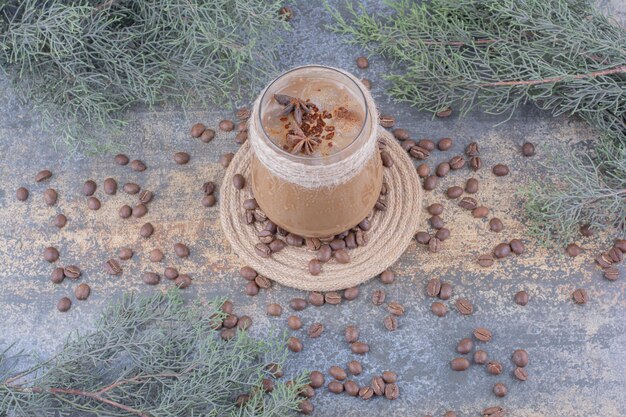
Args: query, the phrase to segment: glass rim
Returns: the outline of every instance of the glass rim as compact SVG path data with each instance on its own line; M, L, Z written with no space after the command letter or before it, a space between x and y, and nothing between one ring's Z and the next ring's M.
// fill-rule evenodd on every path
M263 91L259 102L258 121L265 139L275 151L282 155L297 161L316 161L327 160L330 158L342 160L345 154L349 153L357 142L357 139L361 137L369 120L369 108L365 94L362 88L350 77L343 72L335 68L328 66L313 64L295 67L282 73L269 83ZM298 155L288 152L274 142L267 133L263 124L262 116L263 102L267 94L275 83L284 77L292 73L307 68L314 68L332 71L339 74L353 84L361 95L363 102L365 113L364 119L358 134L356 134L349 144L335 154L318 156L310 156Z

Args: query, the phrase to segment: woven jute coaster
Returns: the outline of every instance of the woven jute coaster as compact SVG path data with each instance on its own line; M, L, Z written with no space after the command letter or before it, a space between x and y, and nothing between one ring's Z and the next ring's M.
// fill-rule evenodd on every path
M392 167L384 169L384 180L388 186L388 193L386 197L387 207L386 211L376 211L371 218L371 229L367 232L369 239L368 245L349 250L351 262L346 264L340 264L334 258L323 264L321 273L315 277L308 272L308 262L315 257L316 252L303 247L288 246L280 252L272 254L271 258L261 258L255 251L255 246L258 242L257 233L264 227L259 222L249 225L244 223L245 210L242 206L244 200L253 197L250 182L251 149L247 142L243 145L232 160L227 171L221 188L220 203L220 216L223 229L235 252L241 258L242 263L254 268L258 273L286 286L309 291L328 291L344 289L358 285L378 275L396 262L406 249L417 230L422 198L422 192L414 166L408 155L396 142L388 132L382 130L379 134L379 140L385 143L394 163ZM244 190L236 190L232 183L233 176L239 173L245 177L246 183Z

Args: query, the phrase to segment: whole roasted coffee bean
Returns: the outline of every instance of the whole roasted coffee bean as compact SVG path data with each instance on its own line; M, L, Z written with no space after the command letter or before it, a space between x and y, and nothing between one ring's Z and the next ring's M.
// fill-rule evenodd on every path
M267 305L266 311L268 315L276 317L281 315L282 313L282 307L278 304L274 303Z
M288 339L287 344L288 349L293 352L297 353L302 351L303 347L303 345L301 341L296 337L293 337L293 336Z
M474 178L469 178L466 183L465 188L465 192L468 193L473 194L477 192L479 187L479 185L478 181Z
M522 145L522 152L524 156L529 157L535 155L535 148L534 144L530 143L531 142L527 142Z
M351 348L352 353L356 354L363 355L368 352L369 352L369 346L367 343L356 341L357 342L352 342L350 346Z
M358 225L358 226L361 230L366 231L370 230L371 226L371 222L369 218L364 218Z
M119 154L114 157L114 159L115 163L121 166L124 166L128 164L129 162L129 157L123 154Z
M612 263L621 263L624 257L623 254L621 250L615 247L612 247L607 253L608 257L614 262Z
M366 88L366 89L371 91L372 87L372 83L369 79L365 78L363 78L359 81L361 81Z
M325 302L323 294L322 294L318 292L310 292L307 297L310 304L314 305L314 306L318 307L322 306Z
M492 335L491 331L485 328L481 327L479 327L474 330L473 334L476 339L482 342L488 342L492 339Z
M119 275L123 272L118 262L114 259L109 259L109 260L105 262L105 269L109 275Z
M332 256L332 249L329 244L328 246L327 244L321 246L317 253L317 260L320 262L327 262Z
M344 330L344 338L346 342L351 343L355 342L358 340L360 332L356 325L348 325Z
M396 383L397 381L397 375L395 372L389 371L384 371L382 374L382 378L385 383Z
M156 249L151 250L149 254L149 258L151 262L160 262L164 257L164 256L163 252L159 249L155 248Z
M430 155L430 151L424 148L417 145L415 146L414 146L409 150L409 154L413 157L419 160L423 160L428 158Z
M347 373L341 367L337 366L331 366L328 373L334 378L341 381L345 380L347 377Z
M377 289L372 292L372 302L373 304L378 306L383 304L386 297L386 293L382 290L381 289Z
M428 281L426 290L429 297L436 297L439 295L441 288L441 284L442 286L441 280L438 278L433 278Z
M293 330L299 330L302 326L302 324L301 319L296 316L293 316L293 315L288 318L287 323L288 327Z
M97 188L97 184L92 180L88 180L83 184L82 191L85 196L92 196L95 192Z
M448 188L446 192L447 197L453 199L460 197L463 193L463 188L458 186L453 186L449 188Z
M370 386L374 392L375 395L379 396L384 395L385 385L384 381L383 381L382 377L378 376L374 376L370 382Z
M219 162L222 167L227 168L234 157L234 153L226 153L220 157Z
M619 277L619 271L616 267L611 267L604 270L604 276L607 280L612 281L616 281Z
M446 315L448 311L447 307L442 303L440 302L433 302L431 305L431 312L437 316L442 317Z
M219 129L225 132L229 132L233 130L235 126L233 121L225 119L223 120L221 120L218 125Z
M43 256L46 261L51 263L57 261L59 258L59 251L54 247L46 247L43 253Z
M140 236L144 237L145 238L149 238L154 232L154 226L150 223L145 223L140 229Z
M466 162L464 158L462 156L458 155L456 156L455 156L449 161L450 167L453 170L458 170L464 167Z
M571 257L575 257L581 254L582 252L582 248L576 244L572 243L567 246L565 252L566 250L567 255Z
M497 176L505 176L509 174L509 169L506 165L502 164L497 164L492 168L492 172Z
M410 136L409 134L405 129L397 128L392 131L392 132L395 138L401 141L409 140Z
M466 354L470 352L473 348L473 342L472 340L468 338L464 338L459 341L456 348L456 351L461 354Z
M346 289L343 294L343 296L346 300L350 301L354 300L358 297L359 293L360 292L358 287L353 287Z
M526 370L520 367L517 367L514 371L513 373L516 378L521 381L526 381L528 378L528 374Z
M396 400L399 396L399 389L397 384L393 383L389 383L385 385L384 396L389 400Z
M435 143L432 140L428 139L423 139L418 141L417 145L429 151L433 151L436 147Z
M390 270L386 270L381 273L380 277L380 281L384 284L391 284L394 282L395 278L395 274Z
M431 236L426 232L421 231L416 233L415 237L418 243L423 244L428 244L431 238Z
M469 162L470 168L474 171L478 171L482 166L482 161L480 157L478 156L473 156L475 157L471 157Z
M443 138L439 140L438 145L437 145L439 150L444 151L445 151L449 150L452 146L453 144L453 140L450 138Z
M586 290L582 289L578 288L580 289L576 289L572 294L572 297L575 303L578 304L584 304L587 302L588 296Z
M164 275L167 279L172 280L176 279L177 278L179 274L177 269L173 267L166 267L164 270Z
M247 296L253 296L257 295L259 291L259 287L257 285L254 281L251 281L246 284L244 290Z
M89 285L85 283L81 283L76 287L74 291L75 297L79 300L85 300L89 297L90 293L90 287Z
M138 184L129 182L124 184L123 189L124 192L130 195L134 195L136 194L140 191L140 187Z
M146 170L148 168L147 167L143 161L139 160L134 160L130 162L131 169L136 172L141 172Z
M67 222L67 219L65 215L63 214L58 214L54 217L53 221L53 225L59 228L61 228L65 226Z
M356 59L357 68L364 69L368 68L369 64L368 59L365 57L361 56Z
M148 210L147 206L141 203L135 206L132 210L132 216L136 218L140 218L146 215L148 211Z
M613 262L611 258L606 254L600 254L595 257L596 264L597 263L600 267L604 268L608 268L612 266Z
M206 129L200 136L200 140L204 143L208 143L214 139L215 137L215 131L212 129Z
M234 338L236 334L236 329L222 329L220 333L222 340L226 341L230 340ZM244 401L241 401L242 405ZM238 399L239 401L239 396Z
M240 317L237 323L237 328L241 329L242 330L247 330L252 324L253 323L251 317L245 315Z
M470 364L470 363L466 358L462 357L460 357L453 359L450 363L451 369L455 371L464 371L469 368Z
M489 213L489 209L488 208L483 206L479 206L472 210L472 216L475 218L482 218L487 217Z
M259 243L255 245L255 251L257 255L263 258L269 258L271 255L271 249L267 244L261 243Z
M498 397L504 397L507 393L507 388L505 384L501 383L496 383L493 388L493 393Z
M492 255L490 254L483 254L479 256L477 261L480 266L485 267L489 267L493 265L494 264L494 260Z
M117 183L115 179L111 178L108 178L104 180L103 187L105 193L109 195L115 195L117 191Z
M272 281L268 278L264 276L260 275L257 275L254 279L254 281L258 287L263 289L267 289L271 288L272 284Z
M204 124L201 123L197 123L193 125L191 129L191 135L192 137L197 138L201 136L204 131L205 131L206 127Z
M523 306L527 305L527 304L529 300L529 296L527 292L522 290L522 291L517 292L514 297L514 302L519 305Z
M356 235L354 232L350 232L344 239L346 246L347 249L355 249L359 246L357 242Z
M453 289L451 284L447 283L442 283L440 292L439 293L438 297L443 300L446 300L450 298L452 294Z
M382 127L388 128L392 128L395 124L395 117L394 117L390 115L381 115L379 118L379 122Z
M234 139L237 144L243 144L247 141L248 137L248 132L246 131L241 131L236 134L235 139Z
M250 199L248 199L244 200L243 204L243 208L247 210L254 210L258 208L258 205L256 199L252 198Z
M458 206L466 210L471 210L475 209L478 205L478 204L477 200L471 197L464 197L459 201Z
M234 310L234 304L229 300L225 300L220 307L220 311L221 309L224 313L231 314L232 314Z
M275 363L271 363L265 366L268 371L269 375L270 375L274 378L280 378L283 376L283 372L279 364Z
M450 165L446 162L441 162L436 168L436 175L439 177L444 177L449 173L450 169Z
M124 248L119 249L118 253L118 257L122 260L126 260L131 259L134 253L133 254L133 250L127 247L122 247Z
M290 308L296 311L300 311L305 309L308 305L307 301L303 298L293 298L289 303Z
M619 239L615 239L614 243L614 247L618 249L623 253L626 253L626 239L621 239L617 238Z
M334 252L334 256L338 263L345 264L349 263L351 259L349 254L347 250L345 249L340 249Z
M212 207L216 204L217 200L215 196L216 195L210 194L212 195L206 195L202 198L201 202L204 207Z
M438 181L438 177L435 175L431 175L429 176L428 176L424 179L423 188L428 191L435 189Z
M428 247L429 245L429 252L434 253L436 253L440 251L442 244L441 246L441 241L437 238L436 237L432 237L429 242Z
M514 364L518 367L524 367L528 364L529 360L529 357L527 352L523 349L518 349L513 352L511 359Z
M428 212L432 215L440 215L442 214L444 209L443 205L438 203L434 203L427 207Z
M345 249L346 245L345 241L343 239L335 238L330 242L330 246L333 250L337 251L335 250Z
M36 182L40 182L44 181L48 179L52 176L52 172L49 170L42 170L36 174L35 179Z
M494 256L499 259L507 257L511 252L510 244L506 243L501 243L497 245L496 245L493 251Z
M325 302L326 304L337 305L341 303L341 295L337 292L331 291L333 292L327 292L325 295Z
M315 370L315 371L310 372L309 377L311 386L316 389L322 387L324 383L325 379L323 373L319 371Z
M468 156L475 156L479 155L479 147L477 143L476 142L472 142L466 146L465 150L465 154Z
M364 400L368 400L372 398L374 394L373 390L368 386L364 386L359 389L359 397Z
M386 151L381 151L380 154L383 166L385 167L389 167L393 166L393 159L390 153Z
M144 272L142 276L142 279L145 284L150 285L157 285L160 281L160 277L157 273L151 272Z
M188 153L184 152L178 152L174 154L173 159L176 164L183 165L188 163L190 159L190 155Z
M307 249L316 251L320 249L321 247L321 241L317 238L306 238L305 241L305 245Z
M360 230L356 232L355 238L357 245L361 247L367 245L369 241L369 237L367 233L367 232Z
M352 396L354 397L358 395L359 391L359 387L357 383L351 380L346 380L343 385L344 387L344 391L345 391L347 395Z
M94 210L95 211L100 209L101 207L101 202L95 197L89 197L88 200L87 205L90 210Z
M466 299L462 298L460 299L459 299L455 302L455 306L459 312L460 313L464 315L468 315L472 314L473 310L473 306L471 302Z
M517 239L512 239L509 243L509 244L511 251L517 255L521 255L525 250L525 246L521 240Z
M202 184L202 190L205 195L210 195L214 193L216 186L214 182L212 181L208 181ZM255 201L255 205L253 209L259 206L257 205L256 204L256 200L253 201ZM244 208L246 208L245 204L245 200L244 203Z
M491 374L495 375L499 375L502 373L503 367L501 363L496 361L491 361L487 363L487 371Z
M332 381L328 383L328 389L331 393L338 394L342 392L343 392L344 388L343 384L341 382L337 381Z
M63 312L67 312L71 307L71 300L67 297L63 297L58 301L57 306L58 311Z
M374 206L376 210L383 211L387 210L387 203L384 198L380 197L379 198L375 204L375 206Z
M473 359L474 363L481 365L487 363L488 357L488 355L486 351L482 350L478 350L474 352Z
M236 327L237 324L239 319L236 315L232 314L229 313L223 321L223 326L226 328L232 328Z
M28 199L29 193L28 189L24 188L26 187L21 187L16 190L16 197L18 201L25 201Z
M50 278L51 281L56 284L59 284L63 282L65 277L64 270L64 268L58 267L52 271Z
M245 184L245 178L240 174L235 174L233 177L233 185L236 189L240 190L244 188Z
M484 409L482 413L482 417L504 417L504 410L500 407L490 407L485 409Z
M132 209L131 207L127 205L122 205L118 211L119 216L122 218L129 218L132 214Z
M362 372L362 366L360 362L355 360L352 360L347 364L347 368L349 372L353 375L360 375Z
M189 248L184 244L179 242L179 243L174 244L174 251L177 256L181 258L185 258L189 256L190 252Z
M150 191L148 190L144 190L140 192L138 198L141 204L148 204L153 198L154 194Z
M58 197L58 193L54 189L50 188L46 190L45 189L43 196L44 201L46 205L51 206L55 205L57 201Z
M315 409L314 405L308 400L301 400L298 405L298 409L299 413L306 415L309 415L313 413ZM284 7L280 9L282 9L289 8L286 6L282 6ZM285 14L286 17L290 14Z
M419 176L419 177L424 178L429 176L430 172L430 167L425 163L421 163L416 169Z
M75 265L69 265L65 267L64 268L64 273L65 277L72 279L78 279L81 275L81 271L79 267Z
M418 144L413 140L409 139L404 141L400 144L404 151L409 152L411 151L409 150ZM420 169L421 165L425 165L426 164L422 164L417 167L418 174L420 171Z
M398 327L398 321L396 317L392 315L391 315L384 317L383 323L384 327L389 331L395 331Z
M504 226L502 222L499 218L493 217L489 222L490 230L497 233L502 231L504 227Z

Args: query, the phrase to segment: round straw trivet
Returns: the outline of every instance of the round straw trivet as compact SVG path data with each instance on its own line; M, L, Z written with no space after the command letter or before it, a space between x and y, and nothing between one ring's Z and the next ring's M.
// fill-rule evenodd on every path
M245 210L242 205L244 200L253 197L250 182L250 165L252 153L247 141L235 155L228 168L221 188L220 203L220 216L223 229L234 250L245 264L255 269L259 274L267 277L283 285L309 291L327 291L344 289L358 285L376 276L394 264L407 248L417 230L421 207L422 193L416 171L410 158L388 132L380 130L379 140L385 143L394 163L392 167L383 170L388 189L386 197L387 207L386 211L376 211L370 218L372 228L367 232L369 239L368 245L349 250L351 262L346 264L340 264L334 258L323 264L321 273L315 277L308 272L308 262L316 256L316 252L303 247L288 246L278 253L273 253L271 258L263 258L256 254L255 246L259 241L256 233L264 227L259 221L249 226L244 223ZM233 185L232 177L240 173L246 180L246 186L241 190L237 190Z

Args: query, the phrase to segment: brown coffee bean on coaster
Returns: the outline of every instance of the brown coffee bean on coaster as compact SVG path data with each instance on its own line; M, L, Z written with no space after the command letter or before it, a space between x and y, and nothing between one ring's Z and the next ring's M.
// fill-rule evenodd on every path
M191 128L191 129L190 133L193 138L197 138L201 136L204 131L205 131L206 127L204 124L200 123L195 123Z
M219 129L225 132L229 132L233 130L234 130L235 126L233 121L226 119L222 120L221 120L218 125Z
M92 196L95 192L97 188L97 184L92 180L88 180L83 184L82 191L85 196Z
M372 82L370 80L366 78L363 78L360 80L367 89L370 90L372 89Z
M358 395L359 391L359 387L357 383L356 382L351 380L348 380L343 383L345 393L350 396L354 397Z
M387 306L388 311L393 315L398 316L404 315L405 309L403 305L399 303L395 302L389 302Z
M378 306L383 304L385 300L386 296L386 292L380 289L377 289L372 292L372 302L373 304Z
M470 194L474 194L478 192L479 186L479 181L474 178L470 178L466 181L465 188L465 192Z
M368 400L372 398L374 394L373 390L368 386L364 386L359 389L359 397L363 400Z
M604 270L604 276L607 280L611 281L615 281L619 278L620 274L618 269L614 267L609 267Z
M151 191L147 190L144 190L140 192L138 197L140 202L144 204L147 204L153 200L154 195Z
M471 210L475 209L478 205L478 204L477 200L471 197L464 197L459 201L458 206L466 210Z
M507 389L506 385L502 383L496 383L493 388L493 393L498 397L502 397L506 396L508 390Z
M381 376L374 376L370 382L370 386L374 392L375 395L380 396L384 395L385 384Z
M142 172L146 170L147 168L146 164L142 161L137 159L136 160L132 160L130 163L131 169L136 172Z
M439 178L435 175L429 175L431 176L427 176L424 180L423 186L424 190L431 191L435 189L437 185L438 179Z
M123 154L117 154L114 158L114 160L117 165L124 166L128 164L129 162L129 157Z
M109 275L119 275L122 273L122 269L119 264L115 259L109 259L109 260L105 262L104 266L106 271Z
M527 142L523 144L521 149L524 156L529 157L535 155L535 148L534 144L530 143L531 142Z
M485 267L489 267L493 265L494 264L494 260L492 255L490 254L483 254L479 256L477 261L480 266Z
M247 283L244 290L245 290L246 295L250 296L254 296L258 294L259 292L259 288L254 281L252 281Z
M160 281L160 277L157 273L151 272L144 272L142 276L142 279L145 284L150 285L157 285Z
M344 289L343 298L344 298L349 301L355 300L358 296L360 291L358 287L352 287L345 290Z
M514 364L518 367L524 368L527 365L529 361L529 357L527 352L523 349L518 349L513 352L511 359Z
M490 407L483 410L482 415L484 417L504 417L505 413L502 407L495 406L497 407Z
M436 113L436 116L440 118L446 118L452 115L453 109L449 106L447 107L446 107Z
M489 213L489 209L488 208L483 206L479 206L472 210L472 216L475 218L483 218L487 217Z
M128 194L130 195L134 195L138 193L140 191L140 187L138 184L134 183L125 183L123 187L123 191Z
M328 383L328 389L331 393L338 394L344 391L344 386L341 382L337 381L332 381Z
M164 275L167 279L172 280L176 279L179 275L179 273L177 269L173 267L166 267L164 270Z
M174 244L174 251L177 256L181 258L186 258L189 256L190 252L189 248L184 244L179 242L179 243Z
M116 180L112 178L108 178L104 180L103 186L104 192L108 195L114 195L116 194L118 185Z
M341 381L345 380L347 378L347 374L344 369L338 366L331 366L328 373L334 378Z
M418 172L419 177L423 178L428 177L430 173L430 169L428 165L426 163L422 163L416 168L417 174Z
M447 283L442 283L441 286L440 293L439 291L438 297L443 300L448 300L452 295L453 289L451 284Z
M509 167L503 164L496 164L492 169L493 174L500 177L501 176L505 176L509 174Z
M389 400L396 400L399 396L399 388L397 384L395 383L389 383L385 385L384 393L385 397Z
M156 263L161 261L164 257L164 255L163 253L160 249L156 248L152 250L151 250L149 254L149 260Z
M453 199L460 197L463 193L463 188L458 186L452 186L447 189L446 194L448 198Z
M139 232L141 237L145 238L149 238L154 232L154 226L150 223L146 223L141 227Z
M464 158L462 156L458 155L456 156L455 156L449 161L450 167L452 170L458 170L464 167L466 162Z
M180 289L185 289L191 286L192 282L191 277L187 274L180 274L174 281L175 286Z
M576 257L582 253L582 248L576 244L572 243L567 246L565 250L568 256L572 257Z
M504 226L502 222L499 218L493 217L489 222L490 230L497 233L501 232L504 228Z
M380 281L384 284L391 284L394 282L395 278L395 274L390 270L386 270L381 273L380 277Z
M50 278L51 281L56 284L59 284L63 282L65 277L64 270L64 268L60 267L56 267L52 272Z
M190 159L190 155L188 153L184 152L178 152L174 154L173 159L175 163L179 165L183 165L188 163Z
M140 218L146 215L148 211L148 209L146 205L140 203L135 206L132 210L132 216L136 218Z
M118 257L122 260L127 260L132 258L134 253L133 250L127 247L122 247L124 248L119 249L118 253Z
M81 271L79 267L75 265L70 265L63 268L63 273L65 277L72 279L78 279L81 275Z
M409 133L404 129L398 128L394 129L393 129L392 133L397 140L403 141L408 140L410 137Z
M528 375L527 371L523 368L519 367L517 367L514 371L513 373L516 378L521 381L525 381L528 379Z
M356 63L357 67L361 69L365 69L368 68L369 64L368 59L365 57L361 56L356 59Z
M441 280L438 278L434 278L436 279L431 279L427 284L427 286L426 290L429 297L436 297L439 295L441 288L441 284L442 286Z
M430 224L433 229L440 229L444 227L444 223L443 219L439 216L437 215L433 215L429 220Z
M272 316L277 317L281 315L283 310L281 306L279 304L273 303L268 305L266 311L269 316Z
M479 147L477 143L476 142L472 142L468 144L465 149L465 154L468 156L475 156L479 155Z
M337 292L331 291L333 292L329 292L324 295L325 301L326 304L337 305L341 303L341 295Z

